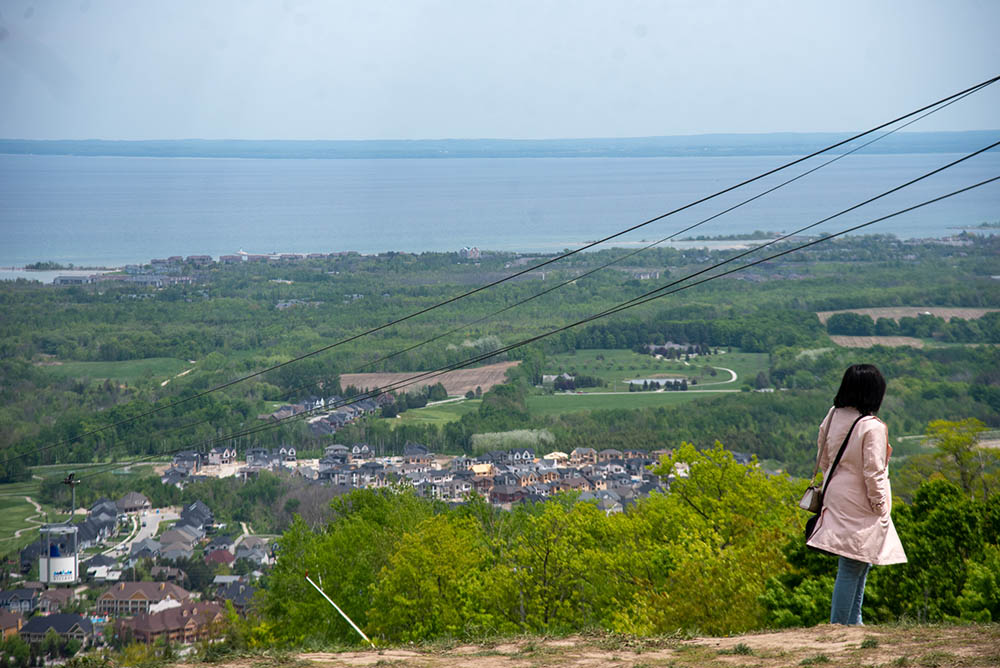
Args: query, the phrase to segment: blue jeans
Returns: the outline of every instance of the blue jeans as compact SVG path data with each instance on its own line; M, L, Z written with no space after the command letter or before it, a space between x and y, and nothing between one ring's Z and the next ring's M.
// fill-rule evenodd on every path
M839 561L838 571L833 590L830 623L848 625L862 625L861 611L867 575L871 567L870 564L840 556Z

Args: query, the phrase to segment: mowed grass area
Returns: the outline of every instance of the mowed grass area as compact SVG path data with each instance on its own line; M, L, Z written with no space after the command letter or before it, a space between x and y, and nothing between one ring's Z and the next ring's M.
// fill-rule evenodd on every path
M645 392L597 394L568 394L536 395L528 397L528 406L532 415L556 415L575 412L612 409L635 409L677 405L701 399L719 396L723 392L698 392L664 391L662 392Z
M123 382L135 381L148 376L153 378L162 379L172 377L192 367L188 361L172 358L147 358L147 359L110 362L66 362L43 366L46 372L59 378L77 378L108 379Z
M55 465L31 467L32 479L15 483L0 484L0 554L8 553L22 548L38 536L35 531L25 531L20 538L15 539L14 534L18 529L38 527L37 522L29 522L26 518L36 515L35 507L24 499L27 496L38 502L38 493L42 481L37 478L63 478L71 471L83 474L101 464L60 464ZM49 513L49 521L60 521L69 517L68 513L61 513L61 509L42 504L43 511ZM132 467L127 475L149 475L155 463L142 463ZM44 516L36 518L45 521Z
M736 383L729 383L730 387L740 386L746 381L752 381L760 371L768 369L768 355L764 353L721 352L715 355L692 356L690 361L678 360L658 360L652 356L636 353L630 350L584 349L552 356L548 360L546 374L566 373L598 377L608 382L608 387L588 389L584 391L628 391L624 381L637 378L684 377L705 385L729 381L731 375L718 369L713 377L705 366L731 369L739 375Z
M430 424L443 425L460 419L463 414L478 411L481 400L472 399L425 407L420 409L410 409L397 418L387 419L393 427L404 425L426 425Z
M0 551L3 551L12 540L17 530L27 527L37 526L36 523L27 522L25 518L36 515L34 507L24 499L24 495L18 496L0 496ZM37 517L38 520L44 520L44 517Z

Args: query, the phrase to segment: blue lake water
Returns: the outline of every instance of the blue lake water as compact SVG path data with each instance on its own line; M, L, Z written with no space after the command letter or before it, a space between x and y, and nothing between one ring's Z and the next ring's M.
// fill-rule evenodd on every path
M288 252L456 250L464 246L540 253L572 248L642 222L789 161L781 156L678 158L357 159L353 160L227 159L0 155L0 268L44 260L85 265L117 266L171 255ZM959 157L946 154L852 155L783 189L683 235L740 235L757 230L792 231ZM996 183L867 229L906 238L946 236L962 227L1000 220L1000 185ZM1000 154L992 151L882 201L817 228L820 233L839 230L1000 173ZM621 246L665 237L820 162L816 160L631 233L615 242Z

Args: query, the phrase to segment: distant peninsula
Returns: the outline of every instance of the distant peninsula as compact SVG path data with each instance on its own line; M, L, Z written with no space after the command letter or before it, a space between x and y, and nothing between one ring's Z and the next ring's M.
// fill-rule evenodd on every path
M104 140L46 140L0 139L0 154L193 158L322 159L538 158L701 157L807 154L852 136L847 133L773 133L769 134L719 134L626 138L553 139L532 140L512 139L338 140L211 140L195 139L126 141ZM901 132L887 137L862 150L868 154L949 153L969 152L995 140L999 131L964 131L960 132Z

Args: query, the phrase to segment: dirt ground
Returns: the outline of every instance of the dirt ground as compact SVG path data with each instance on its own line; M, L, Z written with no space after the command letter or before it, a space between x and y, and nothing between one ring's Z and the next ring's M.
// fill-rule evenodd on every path
M935 316L940 317L947 321L952 317L956 317L966 320L979 318L987 313L998 309L938 307L881 307L877 308L864 308L817 312L820 321L825 324L828 318L835 313L851 312L870 316L874 321L883 316L897 321L903 317L916 317L922 313L929 313Z
M409 392L426 385L432 385L439 382L443 384L449 395L455 396L464 395L480 386L484 393L493 386L504 382L506 370L519 362L504 362L476 368L463 369L447 372L439 376L428 377L426 381L419 381L404 388ZM419 374L419 372L407 373L362 373L341 375L340 380L342 388L351 385L360 388L387 387L395 383L399 383Z
M284 664L298 668L401 667L428 668L549 668L562 667L597 668L605 666L628 668L722 668L733 667L780 668L796 666L820 666L826 668L884 667L997 668L1000 664L1000 624L960 626L899 626L843 627L829 625L724 638L635 638L604 633L563 638L535 637L502 641L492 644L462 644L333 653L306 653L269 660L265 657L215 665L221 668L267 668Z
M854 348L870 348L876 345L880 345L890 347L900 347L907 346L917 348L924 348L924 342L920 339L911 337L897 336L859 336L831 335L830 339L840 346Z

